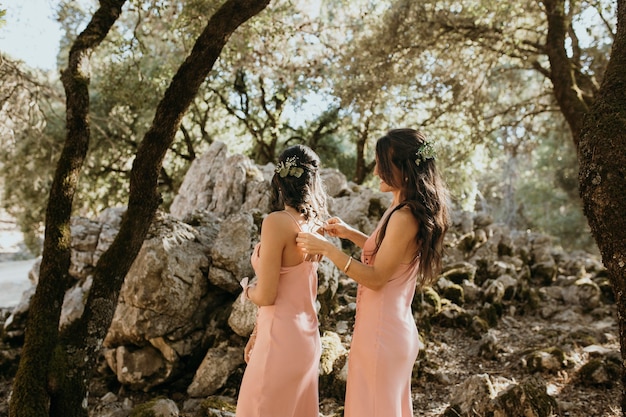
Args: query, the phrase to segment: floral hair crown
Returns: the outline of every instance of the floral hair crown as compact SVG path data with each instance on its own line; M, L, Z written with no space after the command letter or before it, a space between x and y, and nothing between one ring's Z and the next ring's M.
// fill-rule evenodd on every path
M424 142L419 146L417 151L415 154L416 159L415 160L415 165L420 166L422 162L424 162L428 160L435 159L436 153L432 144L428 142Z
M282 178L286 177L287 175L292 176L299 178L304 173L304 169L296 163L298 159L295 155L290 157L286 158L286 160L278 163L274 171Z

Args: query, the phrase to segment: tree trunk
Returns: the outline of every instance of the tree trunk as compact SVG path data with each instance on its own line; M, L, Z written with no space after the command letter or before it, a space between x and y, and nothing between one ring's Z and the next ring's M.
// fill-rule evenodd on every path
M270 0L228 0L211 18L196 43L191 53L178 70L157 108L153 122L138 149L131 173L128 209L122 220L119 232L109 249L102 255L95 268L92 285L83 316L59 337L57 332L61 306L69 278L70 230L71 203L81 165L88 146L89 130L87 122L88 102L87 78L77 77L79 60L73 60L70 53L70 65L64 74L64 82L80 90L84 101L79 107L68 99L68 135L64 152L60 159L49 202L41 277L30 311L24 348L15 382L9 413L13 417L45 416L87 417L87 385L115 311L118 297L124 278L141 247L161 200L157 186L158 177L166 152L172 143L183 116L232 33L242 24L265 8ZM87 28L74 43L72 50L86 50L87 45L96 46L102 39L97 40L89 30L102 13L120 9L124 1L101 1L102 5ZM106 31L99 30L98 34L106 37Z
M626 118L626 27L626 0L617 0L617 31L610 58L600 89L596 91L593 84L583 79L576 63L568 58L565 41L569 23L565 15L565 0L544 0L548 23L548 33L546 47L551 67L550 75L554 88L554 94L562 112L571 129L579 160L579 188L584 210L592 233L601 253L615 295L619 327L622 362L622 395L621 402L622 414L626 416L626 216Z
M584 205L584 211L599 249L615 294L619 327L622 362L622 397L621 401L622 415L626 415L626 333L626 144L626 0L618 0L617 32L612 49L611 55L600 90L593 105L584 120L580 138L578 155L580 164L579 179L580 190Z
M54 404L53 398L59 387L59 375L65 371L63 365L55 360L59 336L58 329L61 309L65 292L70 282L69 272L71 243L70 222L72 202L75 194L79 176L89 145L90 130L87 119L89 110L88 76L82 72L81 64L89 52L103 40L118 17L125 0L102 2L86 29L77 38L70 51L68 68L61 75L66 94L66 114L67 132L65 144L59 160L51 188L47 207L44 246L37 288L31 302L20 363L14 382L9 411L10 415L16 417L40 417L53 412Z

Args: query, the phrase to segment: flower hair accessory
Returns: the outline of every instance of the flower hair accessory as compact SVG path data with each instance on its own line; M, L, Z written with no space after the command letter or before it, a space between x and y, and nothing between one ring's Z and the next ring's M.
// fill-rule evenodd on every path
M428 160L435 159L436 153L432 144L428 142L425 142L419 146L418 150L415 155L415 165L420 166L422 162L424 162Z
M281 178L288 176L286 175L293 176L299 178L304 173L304 169L297 164L297 157L293 156L286 158L286 160L278 163L275 169L275 173L278 173Z

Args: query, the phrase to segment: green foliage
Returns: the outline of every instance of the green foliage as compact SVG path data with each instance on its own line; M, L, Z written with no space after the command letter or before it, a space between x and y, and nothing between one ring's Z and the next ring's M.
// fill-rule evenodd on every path
M578 194L577 180L578 164L575 151L566 129L553 130L545 129L534 133L541 136L532 143L526 139L522 141L513 141L511 133L507 134L509 141L505 144L499 143L506 148L505 152L499 159L493 158L489 170L484 173L479 181L481 185L480 191L484 208L494 215L495 219L519 230L527 229L551 235L556 238L556 243L568 249L580 248L593 252L597 250L589 229ZM524 136L529 132L523 130ZM548 125L547 119L543 127Z
M305 2L278 1L272 4L271 13L264 13L234 35L207 81L207 90L217 101L217 106L226 113L228 132L236 135L236 146L260 164L275 161L278 150L292 143L306 143L315 149L322 150L322 143L335 129L338 111L331 106L316 113L307 110L313 108L308 100L333 102L327 99L331 95L328 78L324 76L325 65L331 50L322 42L323 22L312 21ZM308 120L298 120L300 112L308 112Z
M204 2L187 2L184 7L176 2L148 1L137 1L130 4L100 47L96 50L91 59L91 144L87 161L82 174L84 178L80 185L76 206L81 214L92 215L107 207L125 204L128 196L128 177L138 144L150 126L157 105L183 57L188 54L200 30L206 22L197 16L210 16L217 5ZM206 119L198 129L193 123L199 122L191 117L186 117L169 153L166 157L160 179L160 186L165 210L169 207L190 163L211 141L208 135L195 133L206 130ZM73 38L88 12L74 2L65 2L60 8L59 16L69 37Z
M4 186L1 200L3 208L16 219L25 237L25 243L33 254L39 254L41 249L41 240L46 202L56 163L62 144L64 124L62 120L64 113L59 91L55 88L51 79L39 71L29 70L23 64L4 58L0 66L0 89L5 92L3 105L0 109L0 134L3 150L0 154L0 174Z
M337 91L343 102L353 107L354 113L364 116L369 112L384 114L385 124L406 124L421 127L444 149L440 162L456 203L465 208L473 208L477 202L495 212L497 219L516 227L537 229L555 234L564 242L589 247L589 235L572 186L571 163L575 156L567 126L553 122L555 105L551 83L546 81L549 64L542 48L547 30L547 21L543 10L537 2L526 2L524 7L507 3L487 1L414 2L408 0L391 3L380 20L364 5L360 24L368 29L353 32L355 37L340 60L341 88ZM569 33L582 51L581 75L578 79L583 83L602 72L608 56L605 46L611 39L606 30L598 30L596 43L586 43L575 37L588 22L575 17L593 14L595 5L583 4L573 13L576 32ZM546 163L534 149L551 149L559 145L569 157L545 166L551 175L536 176L537 168ZM604 10L604 20L611 23L614 10ZM557 137L562 142L542 144L546 137ZM378 127L384 126L379 117L369 119ZM545 216L545 209L558 215ZM582 84L586 92L594 89Z
M482 205L493 211L497 219L515 227L535 229L557 236L562 242L588 248L591 241L578 203L575 155L568 130L558 117L551 83L546 80L550 65L542 49L548 25L539 3L528 0L522 5L488 0L440 1L323 1L318 3L280 0L234 33L185 117L161 171L160 190L167 210L191 162L215 140L226 142L231 151L247 154L260 164L274 161L279 150L293 143L305 143L317 151L326 166L339 168L349 178L374 187L378 185L372 176L374 140L391 127L408 126L423 129L435 144L439 163L457 206L469 209ZM172 76L219 2L154 0L129 1L114 28L91 57L91 146L74 205L78 214L93 215L108 207L127 203L128 175L138 143L148 129L158 102ZM11 140L0 173L8 184L3 201L33 239L40 230L53 166L65 135L62 89L55 76L40 80L50 91L44 104L40 95L23 96L13 107ZM580 69L588 79L601 76L610 52L614 5L581 3L572 12L574 28L581 42ZM63 68L69 46L96 7L97 2L60 1L57 14L66 34L61 43L59 66ZM596 5L603 19L581 19L594 14Z
M524 202L523 209L523 218L528 220L528 228L537 230L556 237L560 245L567 249L581 248L593 252L597 250L586 219L582 210L582 203L578 194L578 162L576 158L576 153L571 142L556 142L547 138L537 150L537 161L534 169L528 170L522 179L518 193Z

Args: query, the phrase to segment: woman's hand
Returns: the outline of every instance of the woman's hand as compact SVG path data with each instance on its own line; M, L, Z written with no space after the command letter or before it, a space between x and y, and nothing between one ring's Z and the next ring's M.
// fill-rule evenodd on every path
M332 245L331 243L318 233L304 232L299 232L296 238L296 242L298 247L307 255L326 255L328 250L328 245Z
M256 336L257 330L255 325L254 329L248 340L248 341L244 349L244 360L247 364L249 362L251 353L253 348L256 341Z
M333 217L328 219L323 228L328 235L332 237L347 238L349 232L351 228L346 224L338 217Z

